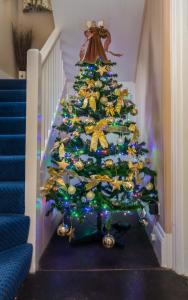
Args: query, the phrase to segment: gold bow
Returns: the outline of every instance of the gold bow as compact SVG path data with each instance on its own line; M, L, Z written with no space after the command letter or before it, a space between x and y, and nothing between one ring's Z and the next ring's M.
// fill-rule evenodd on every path
M135 151L137 150L133 147L128 146L128 150L127 151L128 155L135 155L137 151Z
M128 164L129 169L138 170L136 169L140 170L144 168L144 162L142 161L137 162L139 163L134 163L131 161L129 161Z
M114 116L115 112L115 110L112 104L108 104L105 109L106 113L107 116L111 116L109 115Z
M98 100L100 96L100 93L98 92L90 92L86 90L88 89L82 88L84 89L80 89L79 94L82 97L84 97L84 99L83 103L82 108L86 108L88 104L89 101L89 105L94 112L96 111L96 99Z
M120 114L123 103L123 99L125 95L126 97L128 94L128 90L126 89L122 90L122 91L120 90L119 92L117 101L116 106L116 111L119 115Z
M103 131L108 124L107 120L103 119L102 119L95 125L86 126L85 128L86 134L91 134L92 132L92 135L90 147L90 151L95 151L97 150L98 142L100 143L103 149L108 148L108 143L106 139L105 135Z
M96 186L101 182L105 182L110 183L113 187L113 192L116 189L120 189L120 187L123 182L118 180L117 178L114 179L109 177L108 175L91 175L90 177L91 179L92 180L85 185L86 190L90 190Z
M67 188L65 183L62 177L64 174L64 169L60 170L62 171L57 171L53 168L51 166L48 170L50 177L47 181L45 185L40 189L43 194L45 195L49 193L49 192L53 187L55 183L58 183L63 190L67 191Z

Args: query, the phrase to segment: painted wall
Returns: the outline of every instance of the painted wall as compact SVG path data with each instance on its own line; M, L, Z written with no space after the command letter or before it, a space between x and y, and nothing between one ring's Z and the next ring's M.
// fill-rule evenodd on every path
M28 28L33 30L33 39L32 48L34 48L41 49L45 42L46 41L53 30L54 29L54 25L53 14L49 12L45 12L27 13L23 13L22 9L23 7L23 2L22 0L18 0L18 25L24 28Z
M16 0L0 0L0 53L0 78L6 77L7 75L11 77L13 77L16 75L15 70L14 54L13 50L12 39L12 27L11 23L13 22L17 22L18 12L18 4Z
M171 205L170 192L171 188L170 183L170 158L170 102L170 43L169 39L170 35L169 6L169 0L146 0L142 32L140 43L136 75L136 100L139 110L138 121L141 132L141 138L146 141L152 156L153 168L158 172L157 183L157 187L159 192L160 206L160 213L159 222L166 232L171 232Z
M0 78L7 77L16 77L16 70L12 40L12 23L15 25L19 25L19 27L24 29L31 28L33 31L33 39L32 48L40 49L48 38L54 28L53 14L48 12L32 13L23 13L22 8L22 0L0 0L0 54Z

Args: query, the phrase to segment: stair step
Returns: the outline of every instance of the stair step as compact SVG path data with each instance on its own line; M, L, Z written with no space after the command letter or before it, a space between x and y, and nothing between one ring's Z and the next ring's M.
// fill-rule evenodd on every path
M0 214L8 214L6 213L15 214L24 214L25 208L25 201L24 203L25 197L25 182L21 181L5 182L7 181L3 182L0 182Z
M30 244L23 244L12 248L8 250L2 251L0 254L0 300L13 300L17 294L20 287L22 283L25 279L29 271L31 262L32 252L32 245Z
M23 155L14 155L10 156L0 156L0 171L1 169L0 176L0 181L23 181L25 178L25 156Z
M26 243L28 237L29 227L30 220L28 216L13 214L0 214L0 252L7 249L21 244Z
M25 102L26 100L26 91L25 89L21 90L11 90L7 89L9 90L0 90L0 102L7 102L5 101L12 102L12 101L19 102Z
M14 117L25 116L26 114L26 103L24 102L0 102L0 117Z
M25 153L25 135L23 134L18 135L14 134L16 135L0 135L0 155L24 155Z
M25 117L0 117L0 134L21 134L25 133L26 119Z
M20 89L26 89L26 80L12 79L1 79L0 82L0 89L10 89L8 90L13 89L15 90Z

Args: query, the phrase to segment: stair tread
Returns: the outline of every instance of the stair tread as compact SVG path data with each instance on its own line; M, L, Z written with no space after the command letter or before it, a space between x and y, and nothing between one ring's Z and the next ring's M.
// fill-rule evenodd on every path
M22 244L26 242L28 237L29 225L30 221L29 217L24 215L18 214L0 214L0 237L1 235L0 244L0 251Z
M1 290L0 300L10 299L14 299L22 282L23 282L27 275L29 271L31 261L32 253L32 245L27 243L25 243L20 245L4 251L0 252L0 292Z

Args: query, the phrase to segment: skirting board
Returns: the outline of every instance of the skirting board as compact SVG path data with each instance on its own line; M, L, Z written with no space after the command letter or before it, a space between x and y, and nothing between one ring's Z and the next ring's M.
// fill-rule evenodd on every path
M153 247L154 251L161 266L161 267L168 268L172 269L172 234L168 233L165 233L163 229L160 224L161 223L156 222L156 221L155 217L148 214L147 213L148 226L146 227L146 231Z
M1 70L0 70L0 79L14 79L3 71Z

